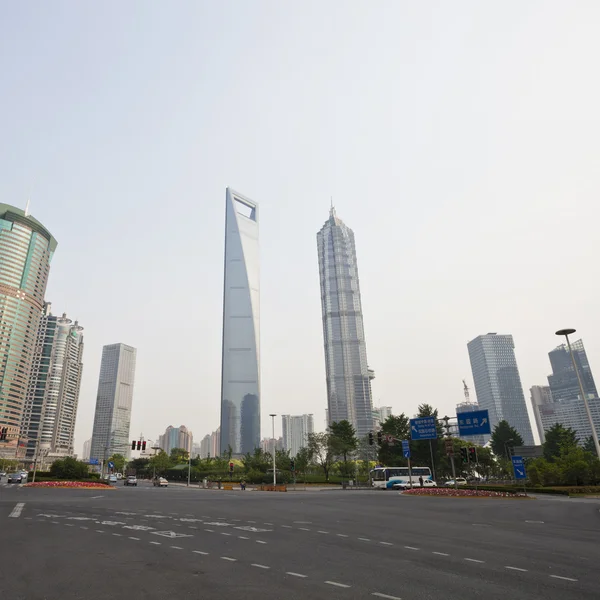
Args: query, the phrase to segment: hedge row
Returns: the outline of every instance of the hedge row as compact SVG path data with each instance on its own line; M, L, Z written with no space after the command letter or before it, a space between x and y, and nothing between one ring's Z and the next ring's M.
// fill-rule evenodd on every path
M596 494L600 495L600 486L581 486L547 487L538 487L526 486L527 493L538 494L571 495L592 494ZM500 491L513 492L517 493L522 492L524 488L522 486L506 485L480 485L476 489L489 491ZM475 486L470 485L463 488L476 490Z

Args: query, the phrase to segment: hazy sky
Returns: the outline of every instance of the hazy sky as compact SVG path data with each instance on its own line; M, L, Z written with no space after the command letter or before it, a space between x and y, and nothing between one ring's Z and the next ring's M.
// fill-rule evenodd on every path
M78 318L85 329L84 372L76 431L76 451L91 434L102 345L121 341L139 348L131 433L153 439L169 425L191 427L197 441L219 424L225 186L230 186L261 204L262 435L270 435L269 413L314 413L316 426L323 429L326 395L316 240L333 196L338 215L355 230L369 364L376 370L374 401L412 415L425 400L449 415L463 398L461 378L472 382L466 342L482 332L513 333L527 403L531 384L545 384L550 368L547 352L557 345L556 328L576 326L600 378L597 260L600 178L599 3L570 1L491 2L213 1L53 2L3 3L0 13L0 201L23 207L31 194L31 211L58 239L47 294L55 313Z

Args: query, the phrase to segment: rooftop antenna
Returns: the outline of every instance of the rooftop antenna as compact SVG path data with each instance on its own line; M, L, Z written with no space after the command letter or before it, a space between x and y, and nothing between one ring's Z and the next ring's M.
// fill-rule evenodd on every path
M335 210L333 202L333 198L331 195L330 200L330 216L334 216L335 214Z
M25 215L26 217L29 216L30 198L30 196L27 200L25 210Z
M469 389L466 383L465 379L463 379L464 392L465 400L467 403L470 403L470 398Z

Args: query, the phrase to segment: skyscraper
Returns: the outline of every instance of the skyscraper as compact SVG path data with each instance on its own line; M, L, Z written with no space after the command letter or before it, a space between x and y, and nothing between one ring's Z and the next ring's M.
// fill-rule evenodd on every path
M567 347L564 343L548 353L552 369L552 374L548 376L549 387L554 401L573 400L581 397L577 376L573 367L573 362ZM582 340L579 340L571 344L573 354L582 382L584 391L588 398L594 398L598 396L594 380Z
M545 440L545 432L544 421L541 416L542 407L546 406L552 403L553 400L551 391L549 386L532 386L530 389L530 397L537 429L541 444L543 444Z
M103 346L103 348L91 446L91 458L102 462L113 454L118 453L128 457L130 452L130 425L137 350L133 347L120 343Z
M0 203L0 428L7 427L7 440L0 442L0 457L14 457L19 444L21 426L40 319L44 308L44 299L52 256L57 246L57 242L41 223L21 209Z
M492 430L501 420L505 420L521 434L525 445L533 445L533 437L519 373L514 352L514 344L512 335L499 335L495 333L489 333L477 337L468 343L468 350L479 408L488 410Z
M326 372L329 424L347 419L355 428L358 436L365 436L373 427L371 383L374 373L368 368L354 235L353 231L340 220L332 206L329 218L317 235Z
M183 424L178 428L169 425L165 431L165 433L159 436L158 446L169 455L172 449L178 448L186 450L188 452L192 452L193 438L192 432L187 429Z
M233 453L238 455L253 451L260 443L260 354L259 325L259 234L258 204L227 187L226 194L226 220L225 243L223 322L222 367L220 446L221 453L231 447Z
M300 449L307 446L308 434L314 433L314 420L312 414L304 414L302 415L282 415L282 429L283 449L289 451L290 457L295 457Z
M88 462L90 458L91 446L91 438L87 440L86 440L83 445L83 452L81 460Z
M74 455L74 433L83 365L82 360L84 347L82 329L76 320L74 324L63 312L62 318L51 314L51 306L47 302L38 329L31 376L29 382L22 424L21 436L27 441L27 458L34 460L36 445L39 449L38 458L44 457L46 462L51 462L57 458Z

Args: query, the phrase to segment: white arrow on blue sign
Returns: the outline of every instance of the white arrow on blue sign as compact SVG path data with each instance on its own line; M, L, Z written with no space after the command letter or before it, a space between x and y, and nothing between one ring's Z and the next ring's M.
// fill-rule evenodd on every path
M519 456L512 456L512 462L514 471L515 479L519 480L520 479L527 479L526 472L523 457Z
M402 446L403 454L404 458L410 458L410 448L409 441L407 440L402 440Z
M420 440L437 439L437 425L435 417L422 417L420 418L415 418L410 420L411 434L411 440Z

